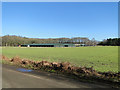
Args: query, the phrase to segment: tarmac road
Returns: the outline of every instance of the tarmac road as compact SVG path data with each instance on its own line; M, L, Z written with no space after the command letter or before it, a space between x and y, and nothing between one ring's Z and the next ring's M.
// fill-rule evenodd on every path
M2 65L2 88L110 88L110 86L109 85L99 84L86 83L71 79L66 77L51 73L43 72L34 71L28 70L13 66L7 65Z

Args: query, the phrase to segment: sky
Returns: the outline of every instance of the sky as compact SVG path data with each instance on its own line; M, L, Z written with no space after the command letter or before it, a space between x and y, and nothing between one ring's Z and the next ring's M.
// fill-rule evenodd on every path
M100 41L104 39L110 38L114 38L118 37L118 3L116 2L3 2L2 5L2 36L5 35L14 35L32 38L59 38L64 37L68 38L77 37L86 37L90 39L95 38L95 39Z

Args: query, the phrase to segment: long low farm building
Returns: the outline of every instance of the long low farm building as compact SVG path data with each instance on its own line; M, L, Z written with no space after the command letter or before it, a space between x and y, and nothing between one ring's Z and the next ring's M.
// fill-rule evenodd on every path
M58 44L55 43L51 44L53 43L48 44L44 43L46 44L24 44L20 46L23 47L75 47L75 44L62 44L58 43Z

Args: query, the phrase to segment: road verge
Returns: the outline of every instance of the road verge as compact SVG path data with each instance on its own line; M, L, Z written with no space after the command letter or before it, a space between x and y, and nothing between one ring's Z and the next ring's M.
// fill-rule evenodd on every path
M97 72L97 71L93 69L93 67L88 68L86 67L77 67L72 65L68 62L62 62L60 63L56 62L40 61L36 61L24 59L22 59L17 56L12 58L8 58L8 57L2 55L1 58L2 56L2 63L7 64L15 65L20 66L22 67L31 69L36 70L41 70L53 73L62 74L70 76L76 79L85 80L92 82L96 81L101 82L107 83L112 85L116 87L119 87L120 85L119 86L120 78L120 72L116 73L110 72Z

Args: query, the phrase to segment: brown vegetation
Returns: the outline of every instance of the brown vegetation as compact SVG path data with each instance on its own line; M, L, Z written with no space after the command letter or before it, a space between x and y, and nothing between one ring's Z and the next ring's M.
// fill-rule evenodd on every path
M83 77L88 79L97 80L102 80L112 82L119 83L120 81L120 72L116 73L110 72L97 72L97 71L92 68L94 67L89 68L85 67L77 67L73 66L68 62L62 62L60 63L56 62L40 61L34 61L30 60L22 59L18 57L14 57L11 59L8 58L4 56L2 56L2 60L4 60L10 63L14 63L13 64L25 67L28 66L26 67L39 70L43 69L42 70L50 71L54 70L56 72L66 73L67 74L77 76L79 78Z

